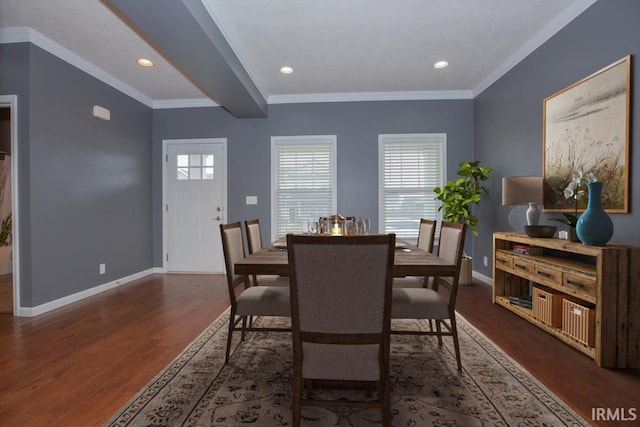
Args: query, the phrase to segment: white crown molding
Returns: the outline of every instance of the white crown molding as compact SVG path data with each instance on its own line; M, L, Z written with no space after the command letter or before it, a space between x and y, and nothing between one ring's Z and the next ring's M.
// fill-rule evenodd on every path
M133 98L145 105L152 107L154 103L152 99L106 72L100 68L35 30L28 27L0 29L0 44L29 42L39 47L112 87Z
M154 109L188 108L211 107L220 107L220 105L211 100L207 98L197 98L192 99L176 99L158 100L153 102L152 107Z
M458 91L411 91L389 92L369 92L310 94L273 95L268 98L268 104L309 103L338 102L380 101L396 101L419 100L450 100L473 99L472 92L465 90Z
M377 101L436 100L458 100L475 98L565 26L598 0L575 0L561 13L552 20L505 62L498 67L482 82L472 90L446 91L367 92L359 93L340 93L273 95L266 97L268 104L307 103ZM0 44L27 42L32 43L153 109L189 108L220 106L208 98L168 100L153 100L86 60L31 28L21 27L15 28L0 29ZM234 43L223 17L206 1L202 2L223 34L263 97L266 92L257 72L245 52Z
M474 98L485 90L549 39L564 27L597 1L598 0L575 0L562 12L547 24L501 65L497 68L482 82L472 91Z

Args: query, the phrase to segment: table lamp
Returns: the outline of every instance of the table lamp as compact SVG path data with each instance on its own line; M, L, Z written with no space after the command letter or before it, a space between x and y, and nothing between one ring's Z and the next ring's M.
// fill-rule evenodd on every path
M536 176L512 176L512 177L502 177L502 205L529 205L526 213L527 225L538 225L538 221L540 216L540 212L537 205L542 203L543 191L542 177ZM509 220L511 226L515 229L514 223L510 213Z

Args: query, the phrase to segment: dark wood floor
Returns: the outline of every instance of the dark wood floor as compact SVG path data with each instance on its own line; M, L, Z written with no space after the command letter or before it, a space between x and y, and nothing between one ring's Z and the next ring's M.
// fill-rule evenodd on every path
M100 426L165 366L229 305L224 276L200 275L153 275L75 304L35 318L19 318L0 314L0 426ZM591 408L635 408L640 413L640 372L636 370L611 370L597 368L593 361L500 307L491 304L491 287L476 282L473 286L461 287L458 307L462 314L586 419L591 420ZM614 423L593 423L610 427Z

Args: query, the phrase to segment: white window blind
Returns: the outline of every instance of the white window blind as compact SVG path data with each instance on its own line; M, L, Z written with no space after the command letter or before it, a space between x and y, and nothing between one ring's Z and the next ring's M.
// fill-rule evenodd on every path
M380 176L379 191L380 208L379 217L379 229L386 233L396 233L397 237L414 242L417 240L420 218L427 218L441 220L443 214L437 210L441 203L435 199L434 187L442 187L444 180L446 134L410 134L408 135L379 135L379 172Z
M295 137L272 137L272 238L278 238L290 233L301 233L303 229L303 222L314 217L325 216L337 212L336 205L337 198L336 189L336 136L297 136Z

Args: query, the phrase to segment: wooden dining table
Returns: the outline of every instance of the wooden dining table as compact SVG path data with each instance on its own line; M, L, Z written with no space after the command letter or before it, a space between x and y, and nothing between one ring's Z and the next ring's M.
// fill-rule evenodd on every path
M416 276L456 276L456 265L405 241L397 240L394 261L393 272L395 277ZM286 248L286 240L280 239L239 261L234 264L235 273L245 275L274 275L289 276L288 258Z

